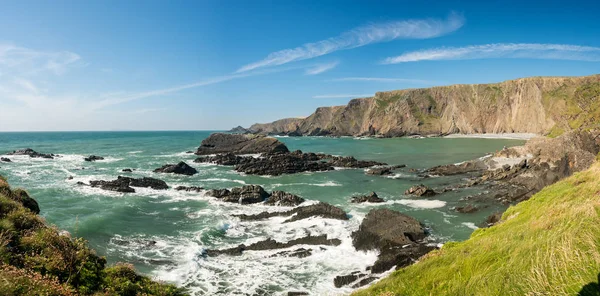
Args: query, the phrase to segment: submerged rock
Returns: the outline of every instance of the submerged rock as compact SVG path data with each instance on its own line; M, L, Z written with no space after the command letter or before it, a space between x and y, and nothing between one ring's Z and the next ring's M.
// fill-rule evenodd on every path
M202 191L205 189L203 187L193 186L179 186L175 188L175 190L180 191L185 191L189 192L193 191L198 192Z
M186 163L182 161L176 164L168 164L154 170L154 172L161 173L170 173L186 175L190 176L195 174L199 172L194 168L190 166Z
M114 191L118 192L127 193L132 193L136 191L131 187L143 187L155 189L159 190L168 189L168 185L164 181L157 179L145 177L138 179L126 177L118 176L117 180L109 181L100 180L94 181L90 181L90 186L100 188L104 190ZM83 183L78 181L77 185L86 185Z
M416 185L411 187L407 190L406 190L404 194L407 195L412 195L419 196L419 197L423 196L427 197L428 196L432 196L436 195L436 192L428 187L422 184L418 185Z
M132 171L132 169L123 169L122 172L127 172L131 173Z
M284 153L289 151L285 144L274 138L260 135L227 134L224 133L214 133L202 141L200 146L197 150L195 154L200 155L204 155L222 153L246 154L267 153Z
M25 148L27 149L16 150L6 154L9 155L27 155L33 158L41 158L52 159L59 155L51 154L47 154L39 153L30 148Z
M275 254L269 257L294 257L303 258L312 255L312 249L299 248L299 249L288 251L283 251Z
M385 201L383 199L378 197L378 195L374 192L372 192L367 195L359 196L352 197L351 203L362 203L366 202L375 203L380 203Z
M475 206L469 204L469 205L464 206L460 207L456 207L455 210L460 213L473 213L479 210L479 208Z
M84 157L84 161L92 162L98 160L104 160L104 157L102 157L94 155L91 155L89 156L85 158Z
M288 248L297 245L328 245L337 246L341 244L340 239L327 239L327 235L313 236L308 236L291 240L287 242L278 242L270 238L247 246L243 244L233 248L218 250L206 250L206 254L210 256L215 256L224 254L234 256L241 255L244 251L255 250L267 250Z
M258 214L250 215L245 214L233 215L240 218L243 221L256 221L278 216L292 216L292 217L284 221L284 223L291 222L312 217L319 217L331 219L348 220L347 214L341 209L326 203L318 203L318 204L300 207L281 212L263 212Z
M389 175L393 174L393 170L400 168L404 168L406 166L404 165L397 165L393 166L384 166L374 167L365 171L365 174L370 175L377 175L381 176L385 175Z
M10 162L12 161L8 158L2 157L1 156L0 161L5 162Z
M384 163L373 161L368 161L358 160L351 156L342 157L340 156L332 156L328 163L334 167L355 168L365 168L374 166L387 165Z

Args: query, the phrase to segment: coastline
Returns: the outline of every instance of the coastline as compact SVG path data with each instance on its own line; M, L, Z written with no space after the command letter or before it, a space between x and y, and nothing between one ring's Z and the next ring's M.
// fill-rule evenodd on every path
M506 139L527 140L539 136L541 136L533 133L500 133L496 134L492 133L488 133L484 134L451 134L442 137L445 138L474 138L497 139Z

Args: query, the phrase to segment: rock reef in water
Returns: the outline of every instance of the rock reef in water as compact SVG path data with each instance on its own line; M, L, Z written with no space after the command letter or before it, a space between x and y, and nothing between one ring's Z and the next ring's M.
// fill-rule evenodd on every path
M381 203L385 201L383 199L378 197L378 195L374 192L369 193L369 194L361 196L356 196L352 197L351 202L352 203L363 203L367 202L372 203Z
M289 152L288 148L281 142L275 138L258 135L232 134L218 133L214 133L202 141L200 146L194 154L203 155L223 153L245 154Z
M190 166L186 163L182 161L176 164L168 164L154 170L154 172L159 173L170 173L191 176L198 173L198 171L194 168Z
M286 211L268 212L264 212L257 214L253 214L249 215L245 214L233 215L243 221L258 221L279 216L286 217L290 217L282 223L292 222L312 217L319 217L329 219L348 220L348 216L344 210L329 204L321 202L317 204L299 207Z
M168 185L163 181L158 179L146 177L140 178L139 179L127 177L118 176L117 180L109 181L100 180L94 181L90 181L89 186L93 187L97 187L105 190L118 192L125 193L131 193L135 192L135 189L131 187L142 187L155 189L160 190L169 189ZM81 183L82 185L86 184Z
M37 152L30 148L25 148L27 149L16 150L12 152L7 153L6 155L27 155L33 158L40 158L53 159L53 158L58 156L59 155L51 154L46 154Z
M263 187L256 185L244 185L246 186L232 188L231 190L225 189L213 189L208 191L207 195L212 196L222 201L243 204L252 204L264 202L266 205L279 206L296 206L306 201L302 198L293 194L281 191L274 191L271 193L266 192ZM177 190L194 191L200 192L201 188L197 187L178 187Z

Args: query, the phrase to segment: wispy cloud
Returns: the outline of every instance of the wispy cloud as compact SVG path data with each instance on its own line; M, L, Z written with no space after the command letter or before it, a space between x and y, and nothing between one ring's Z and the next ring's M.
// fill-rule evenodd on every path
M48 71L58 75L62 74L66 71L68 67L73 65L81 59L79 55L68 51L40 51L17 46L10 44L0 44L0 69L4 73L14 75L30 75L45 71Z
M512 43L496 43L498 44L475 45L463 47L447 47L409 52L403 54L399 56L387 58L382 62L385 64L392 64L430 60L451 60L474 59L499 58L520 58L543 59L573 60L586 61L600 61L600 47L595 47L561 44Z
M447 34L456 30L463 26L464 22L464 18L460 15L455 13L451 13L446 20L432 19L425 19L409 20L371 24L353 29L331 38L311 43L307 43L295 48L281 50L270 54L265 58L259 61L243 66L237 70L238 73L253 70L258 68L274 66L280 65L295 61L304 60L321 56L337 51L350 49L359 47L374 43L385 42L397 39L423 39L436 37Z
M324 64L320 64L315 66L311 68L307 68L305 72L306 75L315 75L323 73L336 67L339 63L338 61L334 62Z
M329 94L325 95L316 95L312 97L316 99L336 98L358 98L371 97L374 95L370 94Z
M403 83L424 84L429 84L434 83L434 82L426 80L415 79L397 78L393 78L371 77L345 77L343 78L338 78L329 80L332 81L354 81L377 82L399 82Z

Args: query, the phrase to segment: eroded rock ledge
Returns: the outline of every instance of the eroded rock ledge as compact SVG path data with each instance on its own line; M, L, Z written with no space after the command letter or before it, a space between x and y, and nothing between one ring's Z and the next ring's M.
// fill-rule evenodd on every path
M263 187L256 185L244 185L246 186L232 188L231 190L225 189L212 189L207 192L207 195L212 196L222 201L227 202L243 204L252 204L264 202L266 205L279 206L296 206L306 201L302 198L293 194L281 191L274 191L271 193L266 192ZM199 192L202 188L196 187L178 187L176 190L195 191Z
M57 157L60 155L50 154L46 154L37 152L30 148L25 148L27 149L16 150L12 152L7 153L6 155L27 155L33 158L39 158L54 159L52 158Z
M89 186L93 187L97 187L105 190L126 193L134 193L135 191L134 187L142 187L155 189L160 190L168 189L170 187L163 181L158 179L146 177L141 178L137 179L128 177L119 176L116 180L109 181L101 180L90 181ZM78 182L79 185L87 185L86 183Z

